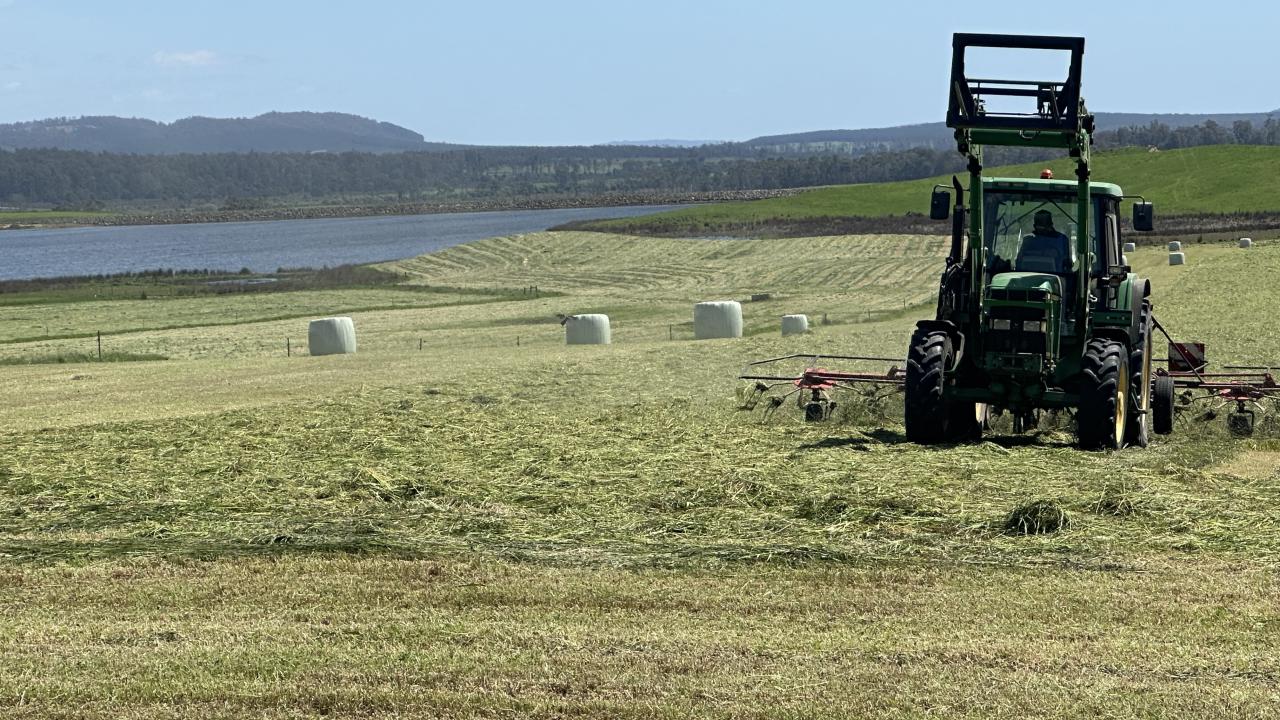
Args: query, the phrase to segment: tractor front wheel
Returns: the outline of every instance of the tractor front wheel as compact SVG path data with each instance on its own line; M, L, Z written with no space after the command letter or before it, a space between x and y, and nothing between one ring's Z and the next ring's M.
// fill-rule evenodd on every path
M926 445L980 438L986 414L986 406L967 401L957 401L949 398L946 389L946 370L954 364L954 352L950 338L945 332L918 330L912 336L906 367L904 414L907 439L912 442Z
M1118 449L1124 445L1128 411L1129 389L1128 354L1123 344L1105 339L1096 339L1089 342L1083 359L1081 399L1077 415L1077 440L1083 449Z

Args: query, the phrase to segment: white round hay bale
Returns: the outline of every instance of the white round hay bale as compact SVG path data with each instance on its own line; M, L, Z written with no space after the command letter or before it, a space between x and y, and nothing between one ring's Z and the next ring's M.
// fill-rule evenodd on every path
M741 338L743 330L743 322L741 306L737 301L711 301L697 303L694 308L694 339Z
M1251 238L1241 238L1239 241L1239 248L1249 248L1253 245Z
M1173 266L1185 264L1185 254L1182 252L1171 252L1169 255L1169 265Z
M1123 250L1125 253L1132 252L1136 250L1136 244L1132 242L1124 243Z
M1168 250L1171 252L1178 252L1182 251L1182 247L1180 241L1172 241L1168 243Z
M782 315L781 324L781 333L783 336L803 334L807 333L809 328L809 323L807 315L803 314Z
M341 316L320 319L311 321L309 325L308 336L308 347L312 356L355 353L357 348L356 339L353 321L350 317Z
M605 345L611 343L611 329L609 316L602 314L582 314L570 316L565 320L565 339L567 345Z

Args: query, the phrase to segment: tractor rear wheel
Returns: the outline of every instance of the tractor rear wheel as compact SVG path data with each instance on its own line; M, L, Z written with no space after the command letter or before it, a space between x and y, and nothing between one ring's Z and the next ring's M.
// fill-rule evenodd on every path
M1151 410L1151 389L1152 329L1151 308L1149 303L1144 302L1141 309L1138 338L1129 355L1129 403L1125 436L1126 445L1146 448L1149 443L1149 437Z
M970 401L955 401L947 396L945 371L954 364L954 352L950 338L945 332L918 330L913 334L907 360L904 409L906 434L909 441L925 445L976 439L981 436L986 407Z
M1118 449L1124 445L1127 423L1129 392L1128 354L1123 344L1105 339L1095 339L1088 343L1083 360L1080 408L1077 413L1077 440L1083 449Z
M1165 375L1160 375L1155 378L1152 400L1152 429L1157 434L1167 435L1173 432L1175 413L1175 385L1172 377Z

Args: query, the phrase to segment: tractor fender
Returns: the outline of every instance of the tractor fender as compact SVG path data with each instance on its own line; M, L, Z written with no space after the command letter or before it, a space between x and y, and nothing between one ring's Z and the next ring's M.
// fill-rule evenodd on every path
M1150 281L1135 274L1130 273L1117 290L1116 305L1115 310L1140 310L1144 299L1151 295Z
M1133 281L1136 289L1140 288L1141 292L1139 296L1144 299L1150 296L1151 292L1151 286L1149 280L1136 275L1133 275Z
M1127 348L1132 346L1135 341L1128 330L1123 328L1109 327L1100 327L1093 330L1092 337L1112 340L1122 344Z
M1150 294L1150 281L1131 272L1118 289L1115 307L1111 310L1130 313L1127 327L1114 325L1094 327L1092 337L1106 338L1117 341L1131 348L1135 346L1141 333L1142 308Z
M1129 278L1128 308L1131 312L1131 319L1129 332L1126 341L1127 346L1131 348L1135 347L1142 332L1141 322L1142 318L1142 308L1150 294L1150 281L1135 274L1131 274Z
M919 320L916 324L917 329L929 332L939 331L947 333L951 339L954 353L954 367L958 367L964 355L965 345L964 335L954 323L948 320Z

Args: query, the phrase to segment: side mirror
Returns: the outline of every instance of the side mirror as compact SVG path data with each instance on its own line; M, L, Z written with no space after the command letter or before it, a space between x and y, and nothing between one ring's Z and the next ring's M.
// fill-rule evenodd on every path
M1111 265L1108 269L1108 284L1112 287L1119 287L1127 277L1131 269L1129 265Z
M1154 215L1153 204L1149 202L1135 202L1133 206L1133 217L1132 221L1133 227L1136 231L1149 231L1153 230L1153 219Z
M944 220L949 218L951 206L951 198L950 193L942 189L935 189L932 193L930 207L930 219L935 220Z

